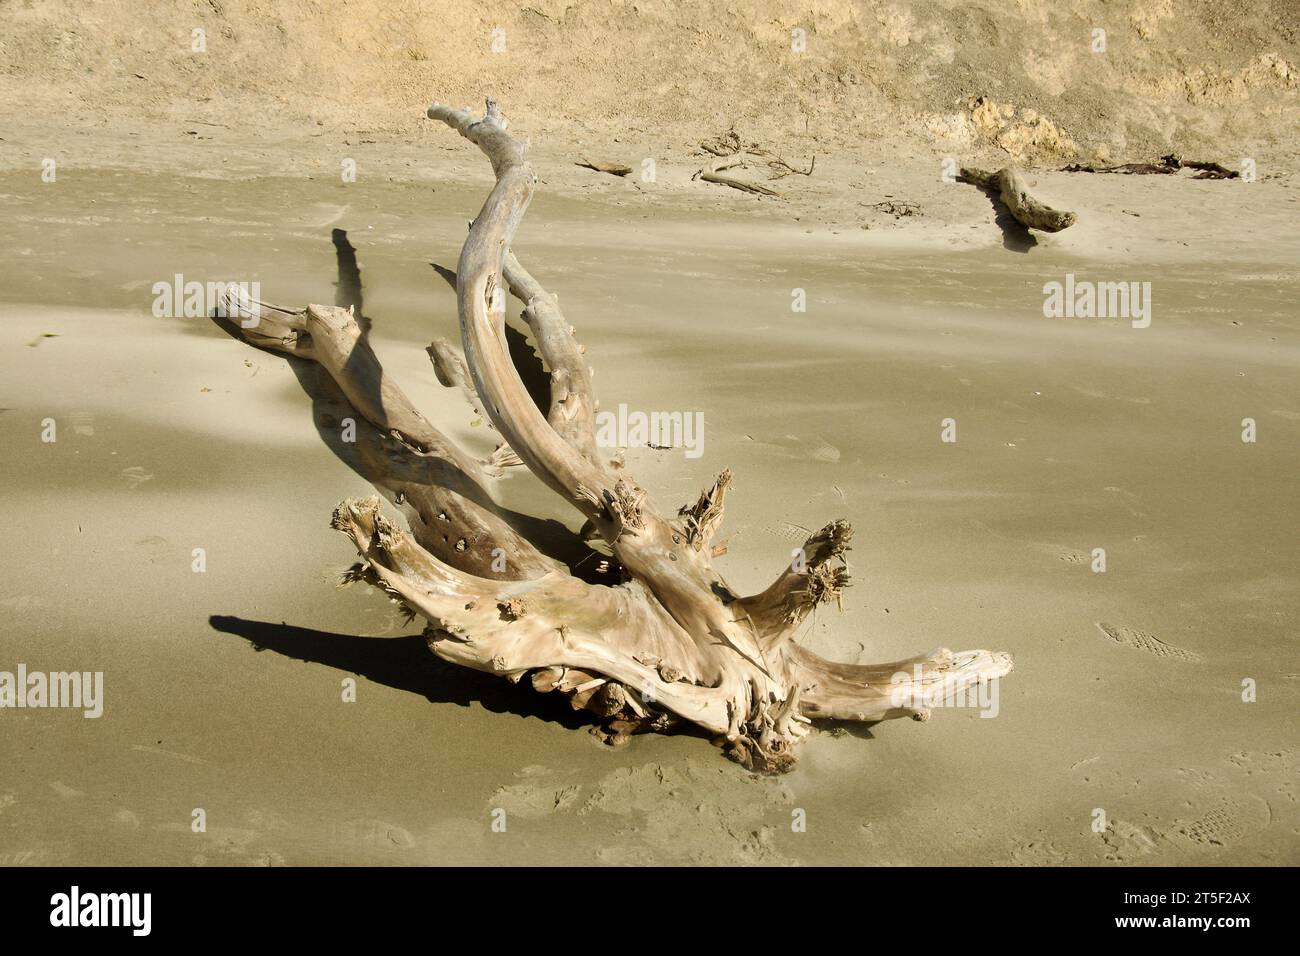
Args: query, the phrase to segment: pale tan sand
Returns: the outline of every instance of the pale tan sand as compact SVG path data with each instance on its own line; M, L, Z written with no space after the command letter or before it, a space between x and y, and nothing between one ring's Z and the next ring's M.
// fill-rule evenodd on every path
M492 445L456 392L438 387L421 349L434 334L454 334L452 293L428 263L451 266L484 187L467 155L428 161L411 177L227 180L80 168L47 187L28 169L4 173L6 280L0 288L0 488L10 519L0 571L0 668L105 671L105 716L95 721L64 711L0 711L0 863L1134 863L1300 863L1296 782L1297 462L1300 421L1296 190L1292 166L1257 184L1040 175L1044 198L1080 212L1080 224L1025 253L1008 250L979 191L939 183L930 168L859 160L879 173L857 191L815 179L787 205L680 183L656 198L622 181L579 179L542 150L543 187L516 246L529 268L561 296L592 360L603 406L706 412L705 455L630 449L627 468L664 504L690 499L723 465L736 469L723 571L741 592L763 587L807 531L842 515L858 528L844 613L821 613L805 642L845 660L889 659L940 645L1002 647L1017 655L994 720L964 709L811 739L795 772L777 780L749 777L701 738L641 737L620 751L601 747L553 702L502 682L436 665L391 605L366 590L332 588L352 552L326 522L334 504L368 489L321 441L301 386L285 361L235 342L202 319L153 319L150 286L171 276L257 278L273 302L334 301L332 228L346 228L357 251L378 353L423 410L480 451ZM1154 322L1043 318L1041 285L1065 276L1153 282ZM504 484L510 504L571 521L561 504L520 474ZM922 203L923 217L899 221L859 207L889 192ZM359 671L358 703L341 702L341 680ZM939 443L939 421L957 418L958 444ZM1090 572L1091 548L1108 550L1107 574ZM59 421L58 443L39 442L44 417ZM792 288L807 289L808 313L790 312ZM1239 441L1245 416L1258 421L1258 443ZM193 808L207 811L207 834L189 831ZM191 572L192 548L207 549L207 573ZM507 810L507 833L490 832L492 809ZM1245 677L1258 681L1258 703L1240 701ZM794 810L806 810L807 833L791 832ZM1091 832L1095 807L1107 813L1106 833Z

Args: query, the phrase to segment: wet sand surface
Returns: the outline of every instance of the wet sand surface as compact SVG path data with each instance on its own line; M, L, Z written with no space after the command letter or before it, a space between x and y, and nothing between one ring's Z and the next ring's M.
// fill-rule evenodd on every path
M720 569L741 593L764 588L810 531L843 516L857 528L843 613L823 609L802 640L820 653L848 661L891 660L939 646L1005 648L1017 657L993 720L972 709L939 710L930 721L826 729L807 743L796 771L777 779L748 776L700 736L640 737L621 750L601 746L561 702L435 661L393 605L363 588L333 588L353 552L327 522L335 503L370 490L323 442L300 382L285 359L241 345L204 318L154 318L151 285L171 278L260 280L264 299L288 305L350 301L330 234L342 228L355 249L372 341L386 367L434 422L481 454L494 444L456 391L439 387L422 349L435 334L456 338L453 292L431 264L450 269L484 192L480 183L229 181L96 170L44 189L30 174L3 173L5 278L0 283L0 488L10 525L0 573L0 669L104 671L105 712L0 711L0 864L625 863L1300 863L1297 775L1300 348L1294 191L1259 186L1248 217L1233 218L1225 184L1053 178L1056 194L1084 212L1077 227L1025 251L987 222L865 230L743 215L729 196L721 214L684 203L654 214L642 200L538 195L514 249L560 300L588 350L603 408L704 412L704 454L629 448L626 467L666 509L688 501L725 466L736 470ZM1042 285L1065 278L1152 282L1153 321L1044 318ZM511 507L578 524L530 475L513 473L499 488ZM340 682L355 675L358 701L343 703ZM956 419L957 443L940 442L942 419ZM41 443L44 418L57 420L58 441ZM792 289L806 290L807 312L791 312ZM206 811L207 833L191 832L193 809ZM193 548L206 549L206 573L191 570ZM1093 548L1106 549L1106 573L1093 573ZM1257 683L1258 701L1242 702L1244 679ZM507 811L506 833L490 828L496 808ZM1240 440L1248 416L1259 440Z

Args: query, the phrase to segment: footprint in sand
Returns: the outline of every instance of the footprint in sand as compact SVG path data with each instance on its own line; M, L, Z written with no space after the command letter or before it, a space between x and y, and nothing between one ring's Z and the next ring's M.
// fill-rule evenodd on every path
M50 853L44 848L33 850L0 853L0 866L7 867L31 867L50 864Z
M524 783L499 788L489 799L489 812L503 808L508 815L528 819L539 818L574 807L581 795L581 787L577 785L532 784Z
M1204 659L1195 652L1169 644L1146 632L1131 627L1098 622L1097 627L1108 637L1117 644L1139 650L1157 657L1170 659L1190 663L1199 663Z
M1106 849L1103 855L1107 862L1129 862L1160 851L1162 838L1158 831L1116 818L1101 836Z
M332 225L341 220L351 206L326 203L315 203L311 208L316 214L311 220L304 223L311 228L321 228Z
M1033 840L1016 845L1011 852L1012 864L1020 866L1056 866L1065 865L1068 861L1068 854L1049 841L1039 840Z
M1103 836L1106 849L1103 857L1110 862L1131 862L1145 857L1167 853L1216 851L1224 849L1265 828L1269 821L1269 808L1262 799L1223 798L1191 819L1177 819L1168 824L1141 825L1122 820L1114 820Z
M1061 549L1056 552L1058 559L1063 562L1077 565L1089 563L1090 559L1089 555L1079 551L1067 549Z
M1259 777L1259 786L1273 784L1272 794L1278 796L1280 806L1294 808L1300 804L1300 776L1296 751L1280 750L1269 752L1237 752L1228 755L1228 763L1248 777Z
M1219 849L1227 846L1266 826L1268 821L1268 809L1262 800L1247 801L1230 799L1224 799L1220 805L1211 808L1193 820L1175 820L1169 831L1170 838L1178 842L1186 841L1201 849Z
M133 812L124 808L120 808L112 814L111 821L116 825L130 829L139 829L141 825L139 817Z
M802 544L815 532L811 530L798 525L781 521L760 526L760 530L769 535Z
M1093 559L1090 551L1086 551L1070 546L1057 543L1041 542L1030 545L1037 551L1054 557L1061 562L1073 565L1086 565L1091 563ZM972 522L972 526L1000 538L1005 539L1008 537L990 528L982 522Z

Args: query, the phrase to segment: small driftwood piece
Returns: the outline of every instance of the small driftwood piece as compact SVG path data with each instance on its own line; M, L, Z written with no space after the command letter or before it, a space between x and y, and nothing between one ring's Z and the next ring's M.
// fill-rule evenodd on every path
M1178 167L1167 165L1163 163L1126 163L1113 166L1097 166L1075 163L1060 168L1060 172L1099 174L1158 175L1172 174L1178 172Z
M580 161L576 162L576 165L586 168L620 177L625 177L633 171L632 167L615 163L610 163L599 161L593 161L585 158Z
M692 178L712 183L724 185L752 194L779 197L780 193L766 186L723 174L725 170L744 167L747 162L738 154L725 157L719 157L698 171Z
M837 602L849 579L846 556L852 531L845 521L833 521L810 537L765 590L745 597L732 589L714 565L731 473L725 470L694 502L674 511L659 510L642 487L598 453L593 418L597 407L585 356L556 301L518 262L510 246L537 184L525 141L508 134L505 119L490 99L483 117L435 103L427 112L482 149L497 180L470 229L455 273L462 349L440 340L429 352L443 383L465 389L525 466L585 521L576 538L603 540L611 575L595 584L575 573L586 557L566 566L542 554L506 517L483 485L484 468L425 420L379 364L348 310L312 305L297 311L247 303L231 312L237 334L250 343L319 363L336 382L358 421L357 437L371 458L375 485L402 509L403 524L373 497L342 502L331 523L348 537L361 557L346 577L375 586L408 611L429 621L424 636L433 655L568 699L598 719L597 736L614 745L639 732L665 732L684 720L705 730L735 760L754 771L788 770L814 719L873 721L906 716L919 719L1013 669L1006 652L938 650L899 661L863 665L832 662L798 645L796 636L819 605ZM552 376L550 409L539 410L511 358L505 336L505 288L526 304L524 314Z
M1130 163L1100 167L1083 164L1071 164L1059 171L1104 174L1163 175L1175 174L1184 168L1198 170L1198 174L1192 179L1234 179L1240 177L1240 173L1213 162L1193 161L1183 160L1175 154L1170 154L1161 158L1160 163Z
M759 157L766 160L765 164L769 171L769 180L781 179L791 175L811 177L815 169L816 155L812 156L807 170L800 169L757 142L745 142L733 126L721 135L701 141L698 146L719 159L714 163L698 172L694 178L702 178L710 182L717 182L750 192L768 195L779 195L774 191L733 177L711 178L705 173L712 173L715 177L722 169L749 165L741 156Z
M998 193L1001 200L1013 217L1027 228L1050 232L1058 232L1074 224L1078 220L1074 212L1057 210L1042 203L1030 195L1021 175L1014 167L1006 167L994 173L971 167L963 167L957 177L959 181L972 184L984 189Z
M772 172L770 179L780 179L792 174L811 177L815 169L816 154L811 157L808 170L802 170L794 166L779 156L769 161L767 165Z

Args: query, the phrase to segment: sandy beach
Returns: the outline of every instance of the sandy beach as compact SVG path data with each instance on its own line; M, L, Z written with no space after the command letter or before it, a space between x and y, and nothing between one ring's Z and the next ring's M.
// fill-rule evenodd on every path
M155 282L253 279L271 303L361 304L374 349L420 410L472 454L487 455L495 438L455 389L440 386L423 348L437 335L458 341L455 292L444 279L493 180L477 150L420 117L432 90L421 91L411 127L371 133L280 120L253 131L95 115L55 131L41 116L11 108L0 167L0 257L0 489L11 527L0 565L0 670L103 672L103 716L66 709L0 709L0 865L607 864L1295 865L1300 862L1297 465L1300 442L1300 187L1293 141L1254 141L1257 181L1067 173L1046 162L1029 169L1036 194L1080 219L1058 235L1023 233L982 190L941 179L945 144L863 142L818 156L814 176L781 178L776 199L692 180L703 159L681 131L539 122L531 105L512 128L533 138L539 189L513 247L561 302L586 347L603 407L703 413L702 454L641 446L623 450L627 470L665 506L688 502L725 466L736 472L718 564L739 593L759 592L809 533L842 516L856 527L843 608L820 607L799 641L838 661L889 661L940 646L1004 648L1016 657L991 719L972 708L938 709L928 722L821 723L788 775L756 776L725 760L703 732L644 736L612 749L561 699L438 661L393 604L366 586L335 587L355 550L328 525L333 507L372 488L332 450L300 364L237 341L207 317L156 317ZM1044 286L1069 281L1148 283L1149 325L1121 317L1046 317ZM581 520L521 467L496 486L508 507L578 529ZM587 154L635 167L624 179L574 165ZM521 360L541 367L511 305ZM789 157L817 154L825 142L793 138ZM58 158L57 181L41 181L45 156ZM356 181L340 181L343 157L356 159ZM656 181L639 176L648 156L658 157ZM996 163L988 141L969 151ZM356 261L339 256L340 229Z

